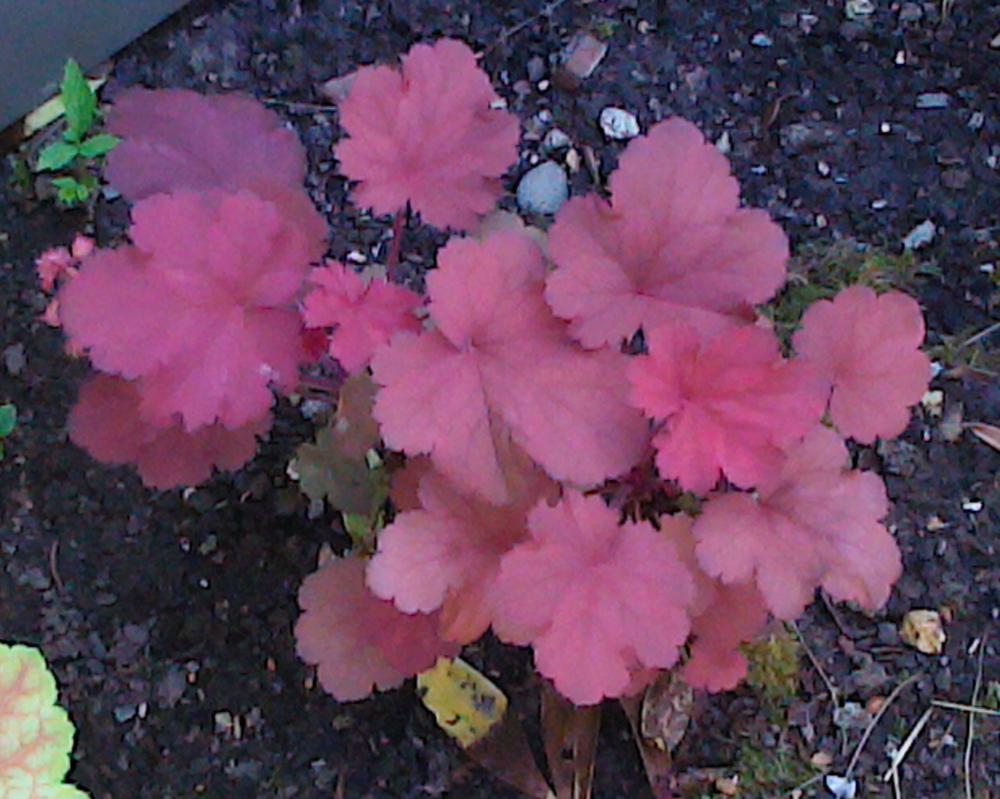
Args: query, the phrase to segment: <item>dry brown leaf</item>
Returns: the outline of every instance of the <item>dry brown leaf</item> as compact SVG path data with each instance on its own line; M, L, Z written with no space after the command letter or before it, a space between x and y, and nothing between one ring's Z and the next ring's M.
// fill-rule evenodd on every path
M687 729L694 700L693 690L685 683L675 671L665 671L646 689L641 707L640 730L644 738L648 740L663 751L672 752L680 743Z
M1000 427L981 422L966 423L965 428L970 430L975 436L988 445L999 451L1000 451Z
M916 609L908 612L904 617L900 632L902 640L924 654L937 655L942 652L946 637L943 627L941 615L938 611L926 609Z
M510 785L533 799L557 799L535 761L522 726L513 713L508 712L490 730L485 738L465 749L467 755L498 779Z
M554 782L558 799L589 799L592 791L593 774L601 712L600 706L578 707L565 699L546 682L542 689L541 722L543 739L550 772Z
M670 752L661 749L642 736L640 725L641 708L643 701L641 696L621 698L620 703L628 719L633 736L640 753L647 779L654 796L671 796L672 783L674 779L672 758Z

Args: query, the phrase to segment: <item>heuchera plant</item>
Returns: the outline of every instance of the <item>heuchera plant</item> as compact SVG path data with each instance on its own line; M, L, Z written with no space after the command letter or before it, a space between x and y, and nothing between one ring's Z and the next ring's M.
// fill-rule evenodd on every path
M357 73L339 112L346 137L335 150L359 204L397 217L393 246L398 257L400 215L409 204L430 225L475 233L449 240L426 276L426 302L407 288L329 260L322 266L323 228L301 189L304 154L275 116L248 98L134 90L119 98L108 124L123 139L110 158L109 177L134 203L129 245L90 252L60 290L58 313L71 342L105 373L85 386L69 423L73 438L102 460L135 462L147 483L162 486L204 479L212 467L236 468L268 426L272 390L291 392L318 330L345 371L374 379L373 415L383 449L406 456L366 544L325 564L303 584L297 648L333 696L349 701L395 685L492 629L503 641L533 647L538 671L573 703L588 704L637 692L662 670L680 666L689 685L715 691L733 688L747 671L740 648L769 622L798 616L818 588L872 610L884 603L902 567L899 551L884 523L889 501L878 475L852 468L846 437L863 444L900 434L929 381L921 312L910 296L855 286L810 307L788 347L759 311L785 283L788 239L763 210L743 208L726 158L687 121L668 118L626 146L609 181L609 201L595 193L568 201L545 236L511 220L478 222L499 199L500 177L516 157L517 129L466 45L449 40L414 46L398 67L365 67Z

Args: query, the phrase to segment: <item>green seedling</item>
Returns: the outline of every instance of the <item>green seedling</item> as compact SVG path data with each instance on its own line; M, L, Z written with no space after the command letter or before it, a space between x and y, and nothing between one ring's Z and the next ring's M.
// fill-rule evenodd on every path
M17 418L17 413L16 406L12 403L7 403L0 406L0 461L4 456L4 439L11 435L16 426Z
M107 155L117 144L119 140L116 136L106 133L92 133L99 116L96 94L73 59L69 59L66 64L59 98L65 110L65 128L61 139L49 144L40 151L35 166L35 172L57 172L71 170L73 174L63 174L53 179L59 202L68 207L84 203L93 195L98 185L98 180L89 170L93 161Z

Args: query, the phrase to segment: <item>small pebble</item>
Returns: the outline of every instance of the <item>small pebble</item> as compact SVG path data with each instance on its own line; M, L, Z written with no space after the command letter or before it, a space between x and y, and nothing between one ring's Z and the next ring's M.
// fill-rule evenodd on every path
M823 177L828 177L831 173L831 169L830 165L826 162L821 160L817 164L816 168L819 175Z
M981 111L975 111L970 117L967 125L971 130L976 131L980 130L985 125L985 114Z
M721 154L727 155L731 152L732 148L731 138L729 132L726 131L716 140L715 145Z
M552 161L546 161L530 170L522 177L517 189L517 204L522 211L539 214L555 214L568 199L569 191L568 180L565 170L558 164Z
M552 128L546 135L543 141L543 150L548 153L554 152L570 146L571 142L570 138L565 132L558 128Z
M916 250L931 244L936 236L937 230L935 223L929 219L922 222L911 230L903 239L903 245L905 250Z
M865 19L869 17L875 12L876 8L874 0L847 0L845 7L845 15L850 20L854 20Z
M769 48L773 46L773 40L766 34L762 32L756 32L751 39L751 45L762 48Z
M599 124L606 137L613 140L626 140L631 139L639 135L640 131L639 125L635 115L623 109L614 107L606 107L600 112Z
M916 102L916 108L923 110L943 109L948 107L950 103L950 95L944 92L928 92L917 95Z

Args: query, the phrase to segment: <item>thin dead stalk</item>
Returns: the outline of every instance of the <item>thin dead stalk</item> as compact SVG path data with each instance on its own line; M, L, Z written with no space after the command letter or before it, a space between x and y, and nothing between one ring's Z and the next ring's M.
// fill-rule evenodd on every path
M898 685L890 694L867 727L850 761L845 774L845 779L850 779L862 752L876 726L892 704L906 687L915 681L923 673L917 673L909 677Z

